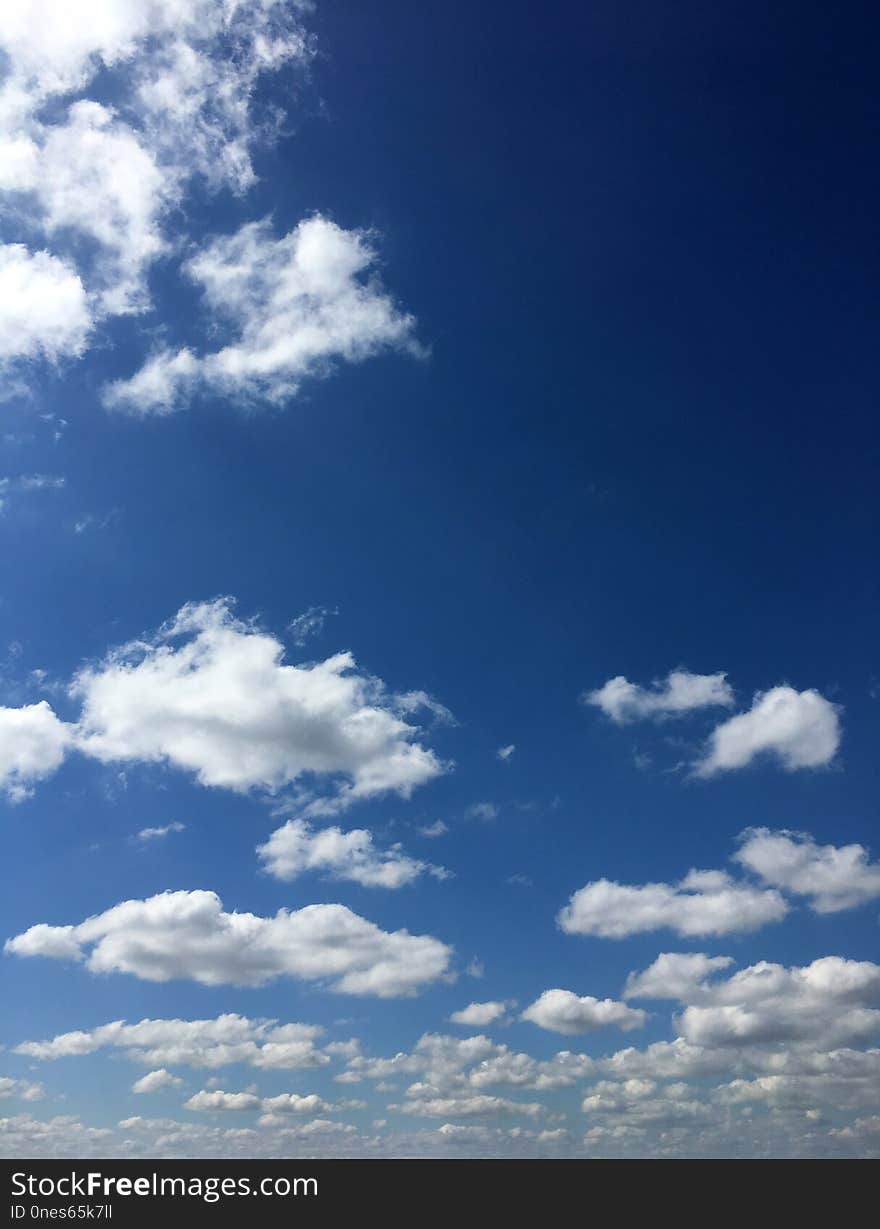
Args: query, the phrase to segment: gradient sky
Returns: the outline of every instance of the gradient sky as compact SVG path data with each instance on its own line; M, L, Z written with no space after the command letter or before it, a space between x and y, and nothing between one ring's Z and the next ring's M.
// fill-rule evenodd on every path
M877 806L876 353L876 24L860 5L831 14L820 4L472 3L96 0L93 27L68 30L61 0L7 0L0 15L0 551L0 782L6 831L0 1149L6 1155L876 1155L880 1154Z

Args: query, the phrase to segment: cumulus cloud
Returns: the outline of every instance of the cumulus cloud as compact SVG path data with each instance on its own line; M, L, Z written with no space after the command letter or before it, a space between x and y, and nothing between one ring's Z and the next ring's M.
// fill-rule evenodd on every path
M574 893L569 902L558 914L557 921L562 930L571 934L589 934L609 938L622 938L633 934L660 929L670 929L683 936L720 935L753 931L766 924L781 920L788 911L787 903L778 891L734 882L725 872L691 870L679 884L651 883L640 886L631 886L604 879L589 883Z
M221 1112L258 1110L267 1115L310 1115L330 1112L335 1108L315 1094L302 1095L293 1093L284 1093L269 1097L261 1097L251 1092L230 1092L219 1090L201 1090L185 1101L184 1108L193 1111Z
M20 708L0 708L0 785L15 801L27 795L33 783L55 771L71 748L105 763L165 763L194 774L201 784L244 792L257 788L273 793L296 782L298 810L303 817L333 814L358 801L391 792L403 797L449 768L418 740L419 729L404 717L428 703L414 704L411 692L396 696L379 680L360 671L348 651L308 665L285 665L283 644L270 633L234 617L229 599L185 606L152 637L111 650L103 660L80 669L68 691L82 705L77 722L63 723L46 702ZM379 879L433 868L407 859L398 851L380 855L362 835L341 834L352 846L361 843L361 867L371 867ZM275 841L276 845L290 844L295 828ZM382 872L375 865L384 860L389 866ZM359 861L351 851L350 866Z
M572 992L561 989L550 989L543 992L538 999L523 1011L521 1018L531 1022L546 1030L568 1035L575 1035L605 1027L617 1027L626 1031L644 1026L646 1016L644 1010L631 1008L624 1003L610 999L598 1000L591 996L578 996Z
M815 960L809 966L788 968L764 960L704 989L698 1002L688 1005L677 1020L681 1036L694 1046L713 1047L809 1042L821 1048L830 1049L875 1037L880 1026L880 965L830 956Z
M733 858L771 885L808 898L810 907L819 913L832 913L858 906L880 896L880 863L869 861L869 850L859 844L840 846L817 844L809 834L786 831L772 831L766 828L753 828L743 833L743 843Z
M77 744L80 750L105 762L167 762L194 773L201 784L243 791L259 787L273 792L305 775L344 778L337 798L347 802L393 791L407 798L414 788L440 774L444 767L434 754L415 741L416 729L394 712L394 700L379 681L358 672L351 653L340 653L322 662L300 666L283 664L284 646L272 635L235 618L227 601L187 605L153 639L122 646L97 665L84 668L74 680L71 693L82 701Z
M53 361L65 356L78 356L84 349L92 324L91 312L82 282L71 264L45 251L29 252L22 244L0 244L0 364L13 359L42 357Z
M452 1013L449 1018L454 1023L471 1027L484 1027L502 1019L506 1015L509 1004L505 1001L490 1001L479 1003L475 1002L462 1009Z
M376 252L366 232L345 230L320 214L304 220L284 237L274 238L269 221L247 224L233 235L216 240L188 262L184 270L201 291L206 307L229 328L229 340L221 349L199 356L186 349L157 351L131 380L115 382L105 390L105 405L134 414L168 413L183 406L196 391L278 403L295 395L304 379L325 374L335 361L359 362L389 348L418 350L413 340L414 318L401 311L369 272L376 263Z
M600 689L585 693L582 698L584 703L598 707L615 723L622 724L645 718L659 719L682 714L701 708L716 706L730 707L733 703L733 693L723 673L702 675L679 669L670 672L665 680L657 680L648 688L630 682L622 675L608 680Z
M466 1092L499 1086L549 1090L573 1086L594 1070L594 1060L588 1055L561 1051L548 1060L540 1061L527 1054L510 1050L508 1046L494 1042L482 1034L462 1039L441 1034L427 1033L421 1037L411 1052L401 1052L389 1058L373 1058L359 1054L350 1059L346 1071L335 1078L342 1083L358 1083L364 1080L384 1082L403 1076L418 1074L422 1079L410 1087L408 1095L422 1095L427 1088L443 1092Z
M744 767L760 756L769 756L775 759L788 771L826 766L831 763L838 749L841 737L838 708L815 690L798 691L784 684L756 694L751 709L729 719L713 730L704 754L693 770L696 776L709 777L721 772Z
M353 881L367 887L399 888L411 883L425 872L441 877L447 874L443 869L410 857L396 844L385 850L376 849L371 832L363 829L357 829L346 832L335 826L316 831L303 819L289 821L272 833L266 843L258 847L257 852L267 872L279 880L290 881L308 871L323 872L332 879Z
M391 1110L426 1117L452 1118L489 1117L520 1114L531 1118L546 1113L544 1105L534 1102L522 1102L485 1094L472 1094L446 1097L437 1097L414 1095L401 1104L388 1106Z
M156 983L184 977L208 985L262 985L283 976L319 982L332 992L388 998L413 994L446 974L452 950L434 937L412 935L404 930L388 933L338 903L311 905L294 912L282 909L273 917L224 912L217 894L206 891L176 891L122 903L79 924L63 926L37 925L6 942L5 951L22 957L39 956L81 961L94 973L123 972Z
M68 1032L44 1041L25 1041L15 1047L15 1053L43 1062L93 1053L105 1048L119 1050L130 1060L151 1067L158 1065L217 1068L233 1064L245 1064L262 1069L310 1069L330 1063L337 1042L321 1048L315 1042L322 1032L321 1027L299 1023L280 1024L274 1019L253 1019L233 1013L227 1013L212 1019L187 1020L177 1019L145 1019L133 1024L117 1021L86 1031Z
M59 768L72 744L74 731L71 726L60 720L46 700L19 708L0 707L0 786L12 802L21 801L30 794L35 783L49 776Z
M132 1092L136 1094L150 1094L168 1088L178 1086L183 1082L163 1067L149 1072L134 1082L132 1086Z
M703 953L661 953L649 967L638 973L631 973L628 977L624 993L624 998L670 999L686 1002L711 974L726 968L734 963L731 957L723 956L711 957Z

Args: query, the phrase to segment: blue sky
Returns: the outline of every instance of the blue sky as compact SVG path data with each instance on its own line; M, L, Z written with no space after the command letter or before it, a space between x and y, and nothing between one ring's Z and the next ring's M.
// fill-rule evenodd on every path
M697 4L418 5L239 1L227 19L216 0L99 1L90 30L67 30L57 0L14 0L0 17L0 375L2 379L0 759L6 838L2 1149L12 1155L876 1155L878 1054L876 791L877 660L875 346L876 90L867 15L783 4L709 13Z

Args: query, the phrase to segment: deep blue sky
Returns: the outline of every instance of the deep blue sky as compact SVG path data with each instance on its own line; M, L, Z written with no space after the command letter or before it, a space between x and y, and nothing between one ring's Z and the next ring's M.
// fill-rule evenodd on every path
M59 925L168 888L212 888L229 907L263 913L337 898L383 927L432 934L485 963L485 979L432 987L415 1000L351 1002L290 981L251 991L90 976L80 967L7 958L5 1045L120 1018L209 1016L227 1010L328 1024L345 1015L371 1054L393 1054L473 999L532 1000L550 985L619 999L628 970L646 967L660 950L703 951L800 964L830 953L868 961L876 954L876 904L822 918L803 907L754 935L690 940L652 933L617 941L560 934L553 917L575 889L602 875L626 883L676 880L691 867L722 868L748 825L807 830L822 844L870 843L877 824L877 290L876 26L866 6L561 3L320 3L308 22L320 49L307 81L285 73L260 87L290 112L284 137L254 157L260 183L244 197L191 195L179 214L180 235L197 239L270 214L280 234L313 211L377 232L383 283L416 319L424 359L388 354L309 382L288 406L242 411L226 398L203 396L186 413L140 420L106 413L99 389L141 363L153 328L199 347L209 334L173 255L152 268L153 314L108 322L84 361L31 371L32 397L8 402L4 472L63 474L65 489L15 501L2 518L1 644L21 644L4 669L7 705L23 703L26 672L40 667L62 682L84 661L157 626L185 602L229 594L276 634L309 606L339 608L301 654L308 659L351 648L361 665L396 689L423 688L449 707L460 724L430 729L424 740L457 768L404 801L390 795L343 818L453 869L456 878L389 893L307 876L289 885L258 874L253 849L276 825L262 799L200 788L174 768L131 768L124 791L113 767L73 759L8 814L4 936L41 921ZM789 774L770 759L704 782L668 770L693 755L719 715L617 727L577 698L616 674L646 685L675 667L727 673L741 712L755 692L779 684L815 689L842 708L842 746L831 768ZM132 1114L126 1069L96 1105L87 1083L112 1061L102 1054L39 1075L95 1124ZM670 1035L664 1006L637 1037L559 1038L518 1022L499 1039L546 1058L562 1044L596 1054ZM187 830L141 851L128 840L140 827L177 820ZM467 806L487 800L500 808L493 822L464 818ZM429 843L415 829L442 817L451 832ZM228 1076L222 1087L243 1088L254 1072ZM56 694L57 712L72 719L76 705ZM46 412L69 424L57 443ZM518 749L508 765L494 755L506 743Z

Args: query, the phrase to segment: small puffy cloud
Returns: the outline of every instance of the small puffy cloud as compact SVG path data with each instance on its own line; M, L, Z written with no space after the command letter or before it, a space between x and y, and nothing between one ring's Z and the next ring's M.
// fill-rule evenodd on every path
M514 755L516 748L514 744L511 744L500 747L496 752L497 758L503 762L508 762Z
M195 774L201 784L242 791L257 788L274 791L305 776L343 778L335 800L340 805L390 791L407 798L413 789L445 771L437 757L416 740L417 729L396 714L394 700L379 681L357 671L352 655L344 652L309 666L284 665L282 643L272 635L234 617L227 601L187 605L151 639L124 646L78 674L70 691L82 701L77 744L80 751L105 762L166 762Z
M591 996L580 997L570 991L559 989L551 989L542 993L537 1000L524 1010L521 1017L547 1030L567 1035L575 1035L605 1027L617 1027L626 1031L644 1026L646 1017L644 1010L631 1008L624 1003L609 999L599 1000Z
M451 1022L471 1027L485 1027L503 1018L507 1011L509 1003L505 1001L490 1001L486 1002L475 1002L460 1010L452 1013L449 1018Z
M257 852L267 872L277 879L290 881L309 871L323 872L332 879L353 881L367 887L399 888L411 883L425 872L437 873L443 870L404 854L399 844L382 851L375 847L371 833L363 828L346 832L336 826L316 831L303 819L289 821L272 833L266 843L258 847Z
M687 1001L712 973L729 967L733 962L733 958L725 956L711 957L703 953L661 953L649 967L638 973L631 973L628 977L624 993L624 998L668 999Z
M757 757L766 755L774 758L788 771L826 766L831 763L838 749L841 737L838 708L814 689L799 692L784 684L756 695L750 710L735 716L720 725L712 732L703 758L694 767L695 776L704 777L747 766Z
M262 1069L308 1069L328 1064L341 1043L318 1048L316 1041L322 1030L316 1026L299 1023L280 1024L273 1019L253 1019L233 1013L227 1013L212 1019L191 1020L173 1019L146 1019L134 1024L117 1021L86 1031L69 1032L44 1041L25 1041L15 1047L15 1053L44 1062L93 1053L105 1048L118 1050L131 1060L147 1066L165 1065L216 1068L239 1063Z
M753 828L743 833L743 842L734 859L771 885L808 898L810 907L819 913L832 913L858 906L880 896L880 863L869 861L869 851L859 843L843 846L818 845L809 834L786 831L772 831L766 828Z
M6 942L5 951L22 957L39 956L83 961L93 973L124 972L155 983L184 977L208 985L262 985L283 976L319 982L332 992L388 998L413 994L446 974L452 949L433 937L413 935L406 931L386 932L340 904L316 904L291 912L283 908L273 917L260 917L250 913L224 912L217 894L206 891L176 891L122 903L75 926L37 925Z
M22 244L0 244L0 364L17 359L45 358L52 360L82 354L92 325L91 311L84 287L74 268L66 261L45 251L29 252Z
M702 675L679 669L670 672L665 680L658 680L647 688L630 682L623 676L617 676L609 680L600 688L582 695L583 702L597 707L616 724L623 724L645 718L657 719L684 714L697 709L715 706L730 707L733 703L733 694L724 673Z
M73 742L73 728L59 719L46 700L35 704L17 708L0 707L0 785L12 802L20 801L28 796L36 782L54 773L62 763Z
M132 1086L132 1092L136 1094L149 1094L180 1085L183 1081L163 1067L149 1072L134 1082Z
M366 232L345 230L318 214L303 221L287 235L275 239L268 221L247 224L234 234L214 241L186 265L186 272L202 292L206 307L230 328L229 342L218 350L198 357L188 349L158 351L134 378L109 385L104 396L106 406L135 414L167 413L182 407L199 390L249 400L279 403L295 396L304 380L325 374L336 361L359 362L388 349L418 350L413 340L414 318L400 311L371 272L377 255Z
M768 923L781 920L788 911L787 903L778 891L736 883L724 871L691 871L679 884L651 883L640 886L625 885L605 879L592 882L575 892L556 918L561 929L569 934L590 934L608 938L622 938L633 934L660 929L670 929L683 936L719 935L750 932Z
M137 839L142 842L150 842L162 839L172 833L177 833L185 830L185 825L179 822L175 821L166 825L153 827L147 827L140 830L137 834Z

